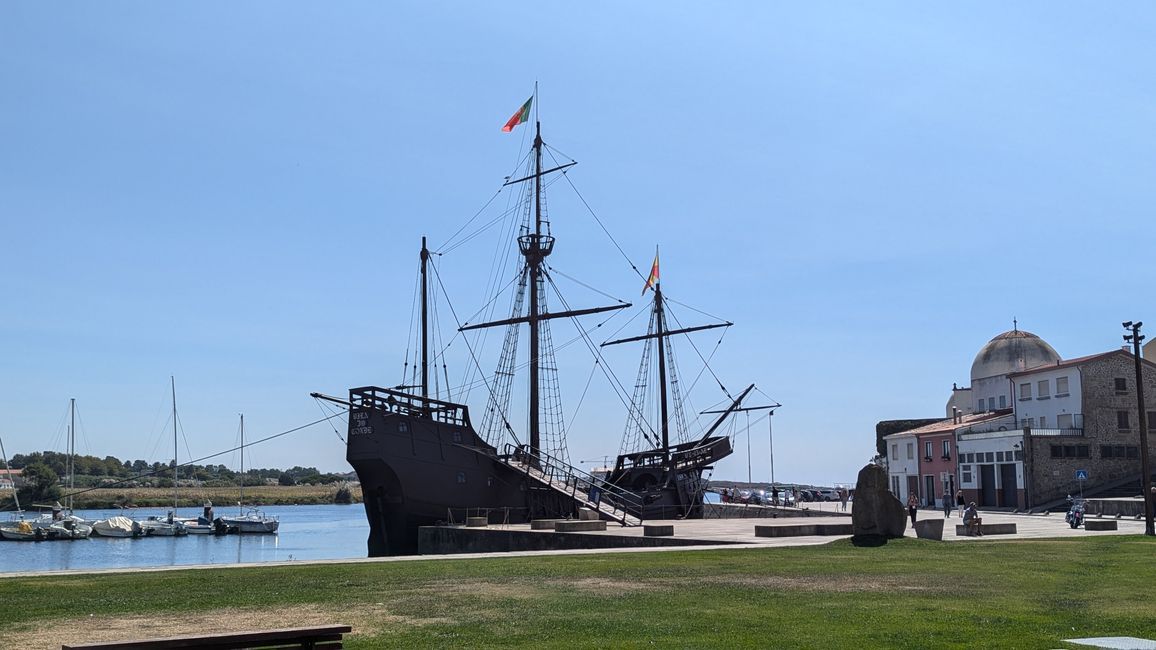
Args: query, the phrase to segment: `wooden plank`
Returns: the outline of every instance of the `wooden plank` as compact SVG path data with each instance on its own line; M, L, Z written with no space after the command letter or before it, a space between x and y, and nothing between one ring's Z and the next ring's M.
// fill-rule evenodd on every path
M283 648L288 647L341 648L343 634L351 632L352 627L347 625L295 628L237 633L223 633L195 636L170 637L154 639L83 644L77 645L63 645L61 650L70 650L75 649L128 650L140 648L204 648L215 649L238 648Z

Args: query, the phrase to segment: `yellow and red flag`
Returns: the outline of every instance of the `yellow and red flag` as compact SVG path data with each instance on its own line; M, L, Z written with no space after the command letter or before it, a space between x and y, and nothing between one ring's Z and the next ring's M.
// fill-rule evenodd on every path
M660 278L659 269L659 258L657 250L656 255L654 259L650 273L643 290L642 294L644 295L646 291L658 283Z
M501 129L504 132L511 132L516 126L528 121L531 105L533 100L533 96L524 103L524 104L507 122Z

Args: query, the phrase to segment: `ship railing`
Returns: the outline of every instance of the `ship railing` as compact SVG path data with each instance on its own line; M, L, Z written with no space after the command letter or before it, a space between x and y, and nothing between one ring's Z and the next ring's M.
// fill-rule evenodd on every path
M353 409L372 409L414 417L427 417L442 423L460 426L469 426L468 408L464 405L416 395L398 390L369 386L350 389L350 403Z
M611 483L602 478L590 474L548 454L525 445L506 444L503 459L509 464L519 469L529 476L620 523L624 526L636 526L641 524L643 501L640 496Z

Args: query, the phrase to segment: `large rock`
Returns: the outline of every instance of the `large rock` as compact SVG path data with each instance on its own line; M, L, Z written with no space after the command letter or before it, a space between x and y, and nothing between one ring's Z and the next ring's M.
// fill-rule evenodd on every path
M859 472L852 505L853 543L858 546L876 546L886 543L886 539L902 537L908 524L904 505L889 492L887 472L881 467L870 463Z

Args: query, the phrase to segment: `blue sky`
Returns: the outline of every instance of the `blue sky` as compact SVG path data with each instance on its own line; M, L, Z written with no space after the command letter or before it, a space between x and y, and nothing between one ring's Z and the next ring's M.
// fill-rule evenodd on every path
M1156 83L1151 76L1153 7L1134 1L1090 9L1075 3L989 3L949 6L908 3L554 3L532 9L493 3L54 3L12 2L0 6L0 433L9 454L63 447L62 415L71 396L79 400L81 453L167 461L163 432L170 374L176 377L186 453L200 457L234 445L240 411L253 439L304 424L322 414L307 393L400 381L419 238L443 243L491 197L524 149L527 128L504 135L498 129L538 84L546 142L581 162L569 175L636 265L643 267L661 245L664 289L681 301L734 322L713 365L732 391L750 382L784 405L774 418L776 479L820 483L850 480L872 453L876 420L941 415L953 381L966 385L973 354L1017 319L1069 358L1120 345L1121 320L1151 320L1144 288L1153 282L1151 210L1156 203ZM617 297L636 302L640 283L574 199L550 196L557 244L554 266ZM330 428L317 427L252 449L253 464L347 470L342 444ZM572 458L590 459L617 452L624 417L621 405L604 393L588 398L569 438ZM440 261L445 278L457 278L455 309L471 314L482 300L476 276L494 246L493 239ZM746 478L746 439L738 438L739 453L719 465L715 477ZM768 478L765 423L752 436L753 475ZM583 359L563 387L569 413L590 369ZM625 352L615 372L632 380L635 367ZM572 302L591 305L599 297L578 293Z

